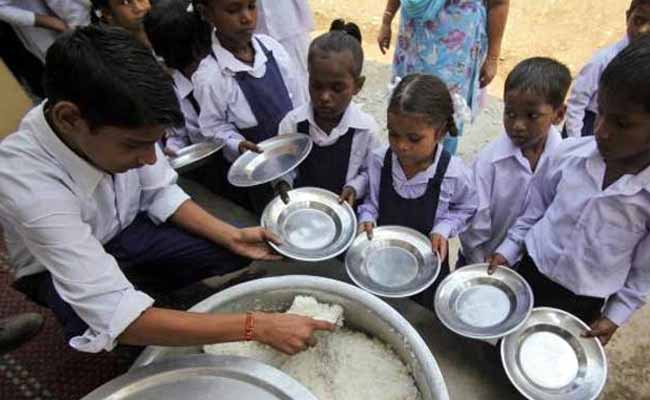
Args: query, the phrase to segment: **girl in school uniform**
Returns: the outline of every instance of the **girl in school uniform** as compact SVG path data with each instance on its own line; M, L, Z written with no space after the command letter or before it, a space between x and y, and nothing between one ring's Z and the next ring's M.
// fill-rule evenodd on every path
M269 36L254 34L257 18L255 0L195 0L194 8L215 27L210 55L203 60L193 77L194 92L201 109L199 124L202 134L209 138L219 138L225 142L223 153L226 163L225 168L246 150L259 151L256 144L277 134L279 123L290 110L307 102L306 88L293 62L279 43ZM265 194L260 197L258 190L248 191L251 208L258 212L272 196L272 190L264 190ZM224 196L236 191L225 182Z
M359 106L351 102L353 97L361 90L365 79L362 75L363 53L359 28L355 23L346 23L342 20L335 20L332 24L330 32L320 36L311 43L309 54L309 90L311 98L310 102L290 112L280 124L279 134L299 133L308 135L314 140L314 145L309 155L296 171L279 183L277 188L285 202L290 201L287 192L292 182L294 187L315 186L340 194L340 200L348 202L351 206L367 192L368 176L365 160L372 149L378 147L379 143L375 135L379 128L373 117L362 111Z
M374 225L400 225L414 229L430 238L433 250L438 252L444 261L439 281L449 273L448 250L448 239L461 233L477 209L478 203L477 195L471 181L471 173L461 160L444 150L442 142L448 131L453 137L457 132L454 117L454 105L446 85L438 78L431 75L411 74L399 82L391 98L388 109L389 148L380 148L370 154L368 161L370 190L366 200L359 208L359 232L366 232L371 240ZM414 300L428 308L433 307L434 284L428 289L415 296Z

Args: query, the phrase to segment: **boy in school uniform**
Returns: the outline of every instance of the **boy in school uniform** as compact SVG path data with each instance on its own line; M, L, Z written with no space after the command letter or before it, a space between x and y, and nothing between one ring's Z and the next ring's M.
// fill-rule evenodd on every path
M549 306L564 309L591 325L591 330L584 335L598 337L605 345L620 325L624 323L643 305L650 290L650 164L650 36L638 38L614 58L602 74L599 86L598 107L595 137L565 140L533 179L524 214L520 217L490 260L490 268L499 265L512 265L523 252L524 256L517 269L532 286L536 306Z
M299 133L311 136L314 145L309 155L301 164L295 172L284 177L275 185L284 201L290 201L288 190L292 187L314 186L339 194L341 201L347 201L352 207L365 196L368 188L368 175L366 160L371 151L380 146L376 135L380 128L372 116L362 111L360 107L352 102L353 97L362 89L365 78L362 73L364 59L360 32L356 24L335 20L330 31L314 39L309 49L309 87L311 98L310 102L290 112L280 123L279 134Z
M144 28L144 20L151 8L150 0L91 0L92 6L92 21L96 23L100 23L112 26L117 26L127 30L142 43L147 47L151 47Z
M473 165L473 177L479 200L479 207L467 229L459 235L462 247L457 266L484 262L504 240L508 231L523 211L522 207L532 178L563 140L556 126L564 119L566 108L564 101L571 83L571 74L566 66L552 59L537 57L522 61L511 71L506 80L504 94L505 107L503 119L505 133L480 151Z
M199 207L175 184L177 176L165 159L157 145L167 127L182 124L183 118L169 78L148 49L124 29L90 26L63 34L48 51L45 85L48 99L27 114L18 130L0 143L0 220L4 226L10 261L17 279L14 286L38 303L50 307L63 326L68 343L77 350L90 352L109 351L117 344L186 346L238 340L258 340L290 354L306 348L315 329L333 329L333 325L309 319L276 314L256 313L220 315L196 314L153 307L154 300L142 290L175 288L212 275L234 271L248 264L248 258L270 260L277 259L266 242L277 240L273 234L261 228L238 229L217 219ZM138 277L137 287L129 280Z
M627 30L625 37L616 43L598 51L593 57L582 69L576 78L566 105L568 105L564 136L573 137L589 136L594 134L594 125L598 110L597 94L600 77L609 62L631 42L641 35L650 32L650 0L633 0L626 14Z
M145 30L156 55L162 58L172 77L175 92L185 119L185 124L180 127L169 129L166 135L164 153L173 155L181 149L189 145L207 140L201 133L198 121L200 107L194 95L194 89L191 79L199 64L210 52L212 28L208 23L200 18L196 13L186 11L191 1L179 0L163 0L156 3L144 21Z

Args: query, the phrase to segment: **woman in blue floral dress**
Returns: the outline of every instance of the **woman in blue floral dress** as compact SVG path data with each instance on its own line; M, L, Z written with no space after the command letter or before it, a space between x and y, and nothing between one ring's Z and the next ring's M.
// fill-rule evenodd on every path
M393 76L401 77L414 72L434 74L446 82L451 92L463 97L475 117L479 107L479 89L490 83L496 74L502 38L507 18L509 4L508 0L388 0L378 41L380 49L384 54L390 46L391 36L391 23L397 11L401 8L401 18L393 64ZM458 139L449 137L445 142L445 147L455 154Z

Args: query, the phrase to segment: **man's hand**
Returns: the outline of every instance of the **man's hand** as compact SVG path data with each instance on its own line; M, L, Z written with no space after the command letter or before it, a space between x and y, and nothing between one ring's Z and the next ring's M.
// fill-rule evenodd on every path
M488 274L493 274L496 270L498 266L501 266L510 267L508 260L501 254L500 253L496 253L487 257L486 258L485 262L489 264L488 269Z
M334 331L336 326L328 322L297 315L290 314L266 313L254 313L255 327L253 331L253 339L260 342L268 345L278 350L291 355L302 351L316 344L313 335L315 331L320 330Z
M373 236L373 232L374 224L373 222L364 222L360 224L359 224L357 232L357 234L362 234L360 233L366 232L366 233L368 240L372 240Z
M281 240L276 235L265 229L260 227L248 228L239 229L236 235L228 244L229 249L235 253L249 258L255 260L282 260L281 256L275 253L268 243L269 242L277 244L281 244Z
M254 143L250 141L246 140L242 140L239 144L238 147L239 153L242 154L248 150L252 151L256 153L262 153L263 151Z
M430 239L431 241L432 250L436 251L440 256L442 260L446 260L448 253L448 241L444 236L437 233L432 234Z
M606 317L602 316L602 317L593 322L590 327L591 329L583 333L583 337L597 337L604 347L609 342L617 330L619 326Z
M56 17L48 15L36 15L35 23L34 26L38 27L51 30L56 32L61 33L69 29L64 21Z
M288 193L291 189L290 185L285 181L280 181L275 185L274 189L277 195L279 195L284 204L288 204L290 202L290 198L289 193Z
M357 196L356 195L356 190L350 186L345 186L342 191L339 197L339 203L346 202L351 206L349 207L354 207L356 200Z

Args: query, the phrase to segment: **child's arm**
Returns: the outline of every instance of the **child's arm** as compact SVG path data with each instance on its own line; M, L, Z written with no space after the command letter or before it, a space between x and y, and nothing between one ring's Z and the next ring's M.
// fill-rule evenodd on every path
M367 137L362 139L366 140L364 150L360 155L363 159L357 175L350 179L345 185L354 189L357 200L365 197L368 190L369 184L368 161L373 151L377 150L381 145L375 133L375 129L368 132ZM351 157L360 156L358 154L351 153ZM359 139L355 137L355 141ZM352 164L352 160L350 160L350 164Z
M613 295L608 298L604 310L603 316L593 323L591 327L592 331L586 335L599 337L605 345L613 335L617 328L623 324L631 317L633 313L644 305L650 292L650 232L638 244L632 261L632 265L623 288Z
M449 205L447 212L439 212L436 217L436 221L431 233L440 235L446 239L457 236L460 233L465 230L468 222L476 212L478 207L478 196L473 184L470 170L463 165L462 161L452 159L452 163L457 165L450 164L449 168L454 168L458 169L457 176L447 182L443 181L440 195L442 200L443 196L450 196ZM452 184L448 186L453 192L446 195L444 192L448 182Z
M15 6L9 5L13 2L5 0L0 0L0 20L16 26L33 26L51 30L57 32L63 32L69 27L60 19L54 16L41 14L37 14L31 11Z
M567 101L567 109L565 126L568 137L581 137L585 112L597 92L598 88L599 79L602 72L602 66L593 59L584 66L575 80L569 97Z
M361 229L360 231L364 230L368 232L369 239L372 235L371 230L375 224L379 214L379 195L381 176L381 171L383 162L383 158L379 153L384 153L379 150L371 152L366 159L366 163L368 166L368 181L369 187L368 192L362 205L359 206L358 211L358 218Z
M84 26L90 24L90 3L83 1L59 0L45 0L49 8L66 23L69 27L74 28L78 26Z
M484 262L485 258L491 254L486 254L482 246L490 240L492 232L491 209L492 193L494 178L494 166L490 163L483 160L480 154L473 164L472 173L472 182L475 186L478 198L478 206L476 214L470 220L467 229L460 235L464 256L469 263L479 263Z

